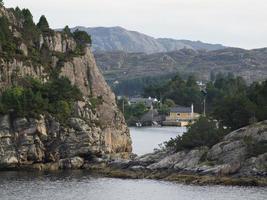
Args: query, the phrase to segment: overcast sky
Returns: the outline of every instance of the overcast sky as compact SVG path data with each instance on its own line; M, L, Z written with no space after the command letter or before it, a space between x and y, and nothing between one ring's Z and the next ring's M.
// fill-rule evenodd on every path
M66 25L73 26L81 25L89 27L102 26L121 26L128 29L138 31L156 37L168 37L178 39L200 40L205 42L214 43L220 43L229 46L240 47L249 49L254 48L267 47L267 0L4 0L6 7L13 7L17 6L30 9L36 21L43 14L46 16L52 28L58 28Z

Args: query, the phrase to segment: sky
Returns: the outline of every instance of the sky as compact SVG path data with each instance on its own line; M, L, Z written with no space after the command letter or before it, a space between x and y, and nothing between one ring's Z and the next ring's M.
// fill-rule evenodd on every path
M52 28L60 28L69 25L70 27L79 26L93 27L102 26L120 26L130 30L141 32L157 38L164 37L178 39L198 40L210 43L219 43L228 46L244 48L249 49L267 47L267 0L4 0L6 7L12 7L29 8L34 16L35 21L38 21L39 17L44 14L48 20Z

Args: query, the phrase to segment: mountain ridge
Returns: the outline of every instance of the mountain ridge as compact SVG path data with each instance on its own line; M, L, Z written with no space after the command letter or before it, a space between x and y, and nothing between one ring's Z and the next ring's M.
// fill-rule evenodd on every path
M199 41L181 40L169 38L155 38L146 34L135 31L128 30L124 28L119 26L111 27L89 27L77 26L73 28L72 27L72 31L79 30L85 31L92 36L93 40L92 49L97 52L124 51L130 53L134 53L141 52L149 54L163 52L167 52L171 51L180 50L184 48L196 50L204 50L209 51L227 48L220 44L212 44L206 43Z
M177 51L150 54L148 55L144 53L128 53L120 51L113 52L95 53L96 61L101 68L103 74L108 82L128 80L139 76L139 78L153 75L155 77L168 74L181 72L195 74L199 80L210 80L210 73L233 73L234 75L243 77L248 83L265 80L267 76L267 48L248 50L237 48L227 48L219 50L206 52L204 51L196 51L189 49L184 49Z

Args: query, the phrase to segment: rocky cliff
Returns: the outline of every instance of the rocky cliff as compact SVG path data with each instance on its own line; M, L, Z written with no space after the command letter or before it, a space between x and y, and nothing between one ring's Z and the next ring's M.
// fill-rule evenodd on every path
M76 53L77 49L79 45L72 36L62 32L55 32L49 29L45 31L41 31L34 25L30 12L26 9L10 9L0 6L0 11L1 29L7 31L2 34L8 39L0 41L0 86L1 92L13 85L18 85L19 80L23 77L28 76L34 77L44 82L49 81L53 72L57 72L59 76L63 76L68 78L72 84L77 86L83 94L83 100L76 102L74 107L72 116L65 123L60 122L48 112L38 118L13 117L11 113L1 114L0 119L0 168L18 167L30 165L37 163L41 164L46 163L65 163L63 159L70 159L78 155L83 159L88 159L92 156L102 156L107 154L123 156L127 156L131 151L131 139L123 116L116 105L115 96L105 81L96 65L93 54L89 48L82 49L82 53ZM101 103L92 106L92 99L101 99Z

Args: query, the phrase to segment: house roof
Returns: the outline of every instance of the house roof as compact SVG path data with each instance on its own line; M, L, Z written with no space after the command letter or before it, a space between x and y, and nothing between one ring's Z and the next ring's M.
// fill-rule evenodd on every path
M138 98L132 98L128 101L131 103L135 103L133 104L138 103L144 103L145 105L150 107L153 103L159 101L155 98L140 98L136 97Z
M172 107L170 110L170 112L183 113L191 113L191 107L177 106L176 107Z

